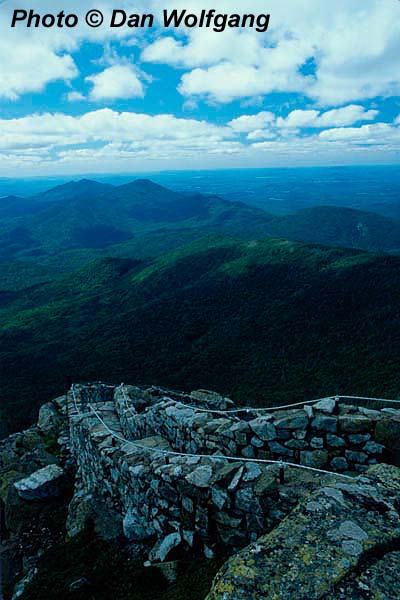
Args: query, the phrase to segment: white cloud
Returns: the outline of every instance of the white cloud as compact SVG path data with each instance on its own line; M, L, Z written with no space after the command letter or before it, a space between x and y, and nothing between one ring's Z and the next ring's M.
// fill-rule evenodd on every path
M360 126L359 128L352 127L346 128L336 128L323 131L319 134L319 138L324 141L335 142L345 142L349 144L380 145L390 144L394 142L400 142L400 128L386 123L377 123Z
M377 110L366 110L363 106L357 105L349 105L344 107L324 112L313 110L294 110L285 118L278 118L277 122L277 126L281 128L323 128L335 126L347 126L352 125L358 122L374 120L379 113Z
M67 94L67 100L70 102L75 102L82 101L86 100L85 96L79 92L75 91L72 91Z
M68 55L59 55L52 51L42 43L32 45L27 41L20 40L16 46L3 38L0 42L0 51L2 59L2 66L0 72L0 97L15 100L22 94L30 92L41 92L47 84L53 81L62 80L68 81L77 76L78 72L73 59Z
M92 101L97 101L132 98L138 97L140 98L144 97L144 87L133 67L126 65L115 65L106 69L98 74L86 77L86 81L93 83L93 88L90 92L89 97Z
M271 13L270 28L266 34L237 30L214 34L207 30L189 30L175 38L163 35L143 50L143 60L164 63L190 70L183 75L179 90L185 97L198 96L218 102L230 102L236 99L281 92L301 92L322 106L335 106L373 98L400 94L400 80L396 74L400 45L400 6L396 0L335 0L334 4L317 0L271 0L266 4L261 0L247 0L246 12ZM220 0L217 11L243 13L243 4L236 0ZM196 3L170 0L164 4L199 12ZM153 1L153 7L159 7L159 2ZM306 65L314 66L307 71Z
M71 116L60 113L49 113L12 119L0 119L0 172L8 174L19 171L23 167L26 173L49 169L53 172L92 172L108 170L116 171L138 169L167 168L177 164L191 168L194 164L206 167L295 165L318 164L350 164L356 161L386 162L400 153L400 127L394 124L372 123L356 127L336 127L317 133L305 135L296 129L279 129L269 112L243 116L253 120L239 118L221 126L191 118L178 118L171 114L149 115L131 112L119 112L105 108L88 112L80 116ZM258 122L265 127L248 131L250 122L253 128Z
M255 115L243 115L235 119L231 120L228 124L233 130L240 132L245 132L245 133L253 131L256 129L261 129L268 123L275 121L275 116L272 112L262 111Z

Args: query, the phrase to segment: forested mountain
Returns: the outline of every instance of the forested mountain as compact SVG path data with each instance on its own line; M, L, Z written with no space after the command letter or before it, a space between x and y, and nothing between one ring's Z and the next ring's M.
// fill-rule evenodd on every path
M284 240L245 241L209 238L170 252L152 260L106 258L95 261L55 281L18 292L3 293L0 314L0 378L2 382L3 410L11 426L21 426L21 419L28 423L34 409L44 398L63 391L68 375L75 381L102 378L165 385L181 388L209 387L234 396L237 400L264 405L340 393L394 395L400 392L399 362L400 358L400 258L374 255L354 250L334 249Z

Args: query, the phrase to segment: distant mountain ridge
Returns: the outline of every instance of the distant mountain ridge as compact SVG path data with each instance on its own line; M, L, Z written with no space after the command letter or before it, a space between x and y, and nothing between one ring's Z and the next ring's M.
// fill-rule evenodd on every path
M278 217L241 202L233 202L214 196L174 192L150 181L139 179L127 184L116 186L85 180L67 183L27 199L10 197L0 200L0 261L31 260L44 264L58 255L60 264L71 262L72 268L89 260L105 254L130 257L154 256L165 250L212 233L237 236L243 239L258 239L278 236L307 242L361 249L376 252L400 252L400 221L369 212L335 206L323 206L300 210L296 213Z

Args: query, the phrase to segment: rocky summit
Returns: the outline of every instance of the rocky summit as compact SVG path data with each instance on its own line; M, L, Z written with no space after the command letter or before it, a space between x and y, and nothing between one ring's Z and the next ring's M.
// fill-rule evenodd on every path
M400 477L399 460L400 438L400 412L394 404L330 398L293 407L267 410L235 407L230 399L202 389L188 394L159 388L99 384L75 385L68 394L42 406L37 425L0 442L0 495L3 520L2 535L3 586L5 598L33 598L45 563L57 547L67 545L89 530L96 538L125 548L131 557L160 569L168 582L177 579L180 564L202 559L221 566L211 587L203 591L208 600L240 600L258 598L277 600L391 599L400 598ZM86 594L92 584L83 572L68 584L67 595Z

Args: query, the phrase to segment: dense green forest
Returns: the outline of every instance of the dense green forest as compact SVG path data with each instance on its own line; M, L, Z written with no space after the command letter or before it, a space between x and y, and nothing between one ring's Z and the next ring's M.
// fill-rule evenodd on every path
M252 241L209 237L162 255L155 259L103 258L90 263L73 273L20 291L4 292L1 296L0 325L0 371L3 418L13 430L31 422L37 406L53 395L63 393L67 376L76 381L97 379L163 385L181 389L210 388L232 396L242 403L264 405L312 398L337 393L398 395L400 391L399 361L400 357L400 258L275 239Z

